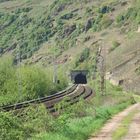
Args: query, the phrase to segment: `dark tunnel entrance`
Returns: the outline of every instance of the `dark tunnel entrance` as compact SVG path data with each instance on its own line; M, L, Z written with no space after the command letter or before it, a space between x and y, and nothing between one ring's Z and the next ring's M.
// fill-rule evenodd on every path
M74 81L75 79L75 84L87 84L87 81L86 76L81 73L76 75Z
M86 78L88 71L86 70L75 70L71 71L71 80L72 80L74 84L87 84L87 76Z

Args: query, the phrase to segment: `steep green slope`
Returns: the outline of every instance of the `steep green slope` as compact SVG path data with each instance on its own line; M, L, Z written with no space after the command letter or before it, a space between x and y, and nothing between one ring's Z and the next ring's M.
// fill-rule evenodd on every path
M132 5L125 11L118 15L116 19L117 24L117 28L120 28L114 32L116 37L116 39L120 44L120 46L118 47L107 56L107 61L108 71L110 71L112 73L110 78L116 81L123 80L123 87L127 90L135 91L135 92L139 93L140 91L140 85L139 87L140 79L139 71L140 63L140 45L139 47L140 41L139 39L140 35L139 29L140 19L140 2L138 0L134 1L133 1Z
M140 33L139 25L140 23L140 4L139 0L0 0L0 105L14 103L44 96L51 94L67 86L67 71L73 69L88 69L89 73L88 77L90 80L89 85L95 90L96 95L91 102L81 101L73 106L65 109L59 110L60 115L54 117L47 112L45 106L36 106L34 105L19 112L6 112L0 111L0 132L2 139L10 140L13 139L17 140L28 139L65 139L73 139L80 140L88 138L92 131L96 132L112 115L118 112L135 102L131 94L126 94L121 87L114 86L106 82L106 93L103 97L100 90L101 88L101 80L98 74L103 71L96 71L101 66L100 59L104 60L106 69L104 70L105 74L110 74L108 79L114 84L119 84L119 81L125 89L139 93L140 91L140 39L139 41ZM52 62L55 62L60 69L61 73L57 73L61 83L53 85L52 81ZM14 63L6 58L6 63L3 57L11 55L14 57ZM97 59L98 51L100 51L103 58ZM16 65L19 61L19 57L22 63ZM65 103L61 102L59 108ZM40 66L39 64L43 65L44 67Z
M8 1L1 1L0 4L0 55L14 55L15 64L19 58L19 54L22 61L27 64L39 63L45 66L50 66L55 57L57 58L56 63L61 66L67 67L70 69L74 68L79 69L89 69L93 74L96 61L96 53L99 48L102 48L102 54L106 59L107 72L113 72L111 79L124 80L124 87L128 88L131 83L132 87L130 90L134 90L135 86L138 87L139 79L139 53L133 53L139 51L139 32L137 32L140 22L140 12L139 7L140 5L139 0L99 0L75 0L39 0L12 0ZM81 58L85 50L89 50L88 57L82 61ZM131 52L135 56L131 59ZM129 72L127 71L128 67L130 68ZM129 61L128 65L125 63ZM130 65L135 63L137 65ZM139 89L136 88L137 93Z
M1 20L0 24L1 28L0 27L1 33L0 35L1 39L0 45L1 51L0 49L1 54L12 51L15 56L16 51L20 48L21 58L24 59L31 57L33 53L39 49L45 41L51 40L49 39L53 37L55 41L54 45L58 55L69 47L72 47L76 45L76 38L81 34L88 31L91 27L93 31L99 31L111 25L113 21L110 18L108 14L114 9L107 4L103 6L102 2L94 1L95 2L83 0L82 3L79 0L75 1L71 0L71 1L66 0L52 1L48 0L46 3L44 0L39 1L21 1L15 0L8 2L3 2L0 4L1 10L0 14ZM114 3L116 2L112 2L112 4Z

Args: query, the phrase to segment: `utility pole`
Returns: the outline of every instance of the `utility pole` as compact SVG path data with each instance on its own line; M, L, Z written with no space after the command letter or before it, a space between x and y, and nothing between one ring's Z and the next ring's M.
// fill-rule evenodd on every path
M99 48L99 53L100 51L99 56L99 67L100 75L101 81L100 79L100 84L101 88L100 86L101 90L101 95L105 95L106 93L106 77L105 79L106 71L106 66L105 62L106 58L105 59L106 54L105 50L106 52L106 49L102 47L103 48Z
M101 95L105 95L106 91L106 82L105 77L106 71L105 58L105 54L106 54L103 49L102 45L100 46L99 44L97 52L96 51L95 64L93 71L93 79L96 79L96 72L99 71L100 81L100 87Z
M55 45L53 48L53 83L56 84L57 82L57 67L56 60L55 49Z
M17 41L17 54L16 58L18 70L17 74L18 82L18 88L19 102L21 100L22 92L22 87L21 74L20 70L21 62L20 48L20 46Z
M53 72L53 76L52 81L55 85L57 82L57 67L56 60L55 49L55 45L53 46L51 46L51 50L52 60ZM51 40L49 40L50 45L51 44Z
M57 66L55 60L56 62L56 58L54 54L53 59L53 83L57 83Z
M100 75L101 79L101 94L104 95L105 95L106 91L105 78L105 62L103 57L102 56L102 60L101 64L102 62L101 67Z

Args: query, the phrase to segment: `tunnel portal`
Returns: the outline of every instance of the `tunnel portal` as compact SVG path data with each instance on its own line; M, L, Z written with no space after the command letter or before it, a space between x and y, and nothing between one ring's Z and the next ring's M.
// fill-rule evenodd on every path
M76 71L71 71L71 80L72 80L74 84L87 84L87 79L86 74L87 76L87 70L74 70Z

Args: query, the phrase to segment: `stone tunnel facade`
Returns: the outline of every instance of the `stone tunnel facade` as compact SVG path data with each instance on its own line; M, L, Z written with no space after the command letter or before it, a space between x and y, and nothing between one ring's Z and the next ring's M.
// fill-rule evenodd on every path
M88 71L86 70L74 70L76 71L71 71L71 81L75 84L87 84L87 75Z

